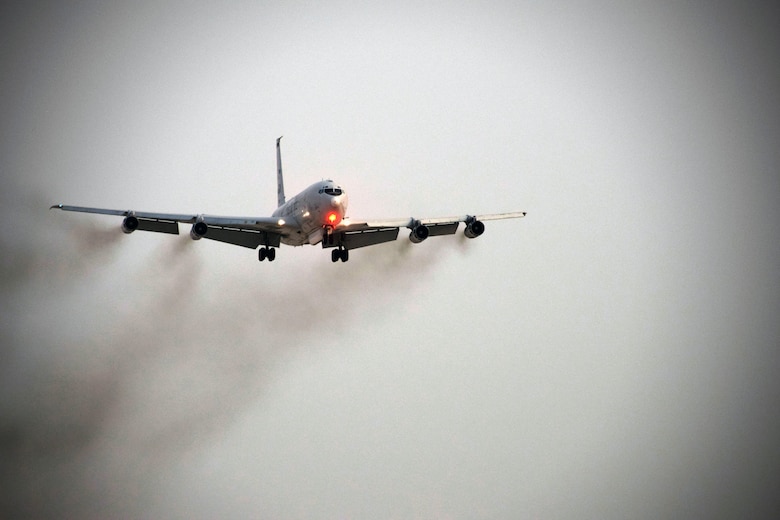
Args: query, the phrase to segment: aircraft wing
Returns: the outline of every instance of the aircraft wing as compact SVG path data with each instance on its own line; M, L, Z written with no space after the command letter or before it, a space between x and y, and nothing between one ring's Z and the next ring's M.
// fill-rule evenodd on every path
M175 234L179 234L178 223L190 223L194 225L192 230L193 238L205 238L256 249L260 245L279 247L281 237L296 231L297 227L288 225L281 219L269 217L239 217L196 214L185 214L163 213L84 207L59 204L49 208L76 212L111 215L124 217L122 229L126 234L138 230Z
M408 218L386 219L378 219L359 221L354 221L350 219L345 219L339 226L339 228L349 228L349 230L390 227L406 227L412 229L415 225L422 224L428 226L433 226L447 224L466 223L473 220L487 221L492 220L519 218L526 216L526 212L511 212L507 213L470 215L416 219L412 217Z
M65 211L122 216L128 216L132 214L139 218L155 220L164 220L176 222L194 222L198 215L184 214L154 213L148 212L137 212L129 210L119 210L99 208L84 207L58 204L50 207L50 209L59 209Z
M483 221L518 218L526 217L526 212L509 212L493 214L465 215L417 219L413 218L358 220L346 219L340 223L334 231L338 239L333 241L334 245L343 245L348 249L353 249L395 240L402 226L412 230L412 241L421 241L430 236L436 236L454 234L461 223L466 223L466 236L473 238L482 234L484 227Z

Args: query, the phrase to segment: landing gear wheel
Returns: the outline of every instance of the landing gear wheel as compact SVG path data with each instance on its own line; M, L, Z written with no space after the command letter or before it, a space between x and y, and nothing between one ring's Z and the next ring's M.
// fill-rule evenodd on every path
M261 262L267 259L270 263L275 260L275 248L270 248L263 247L258 250L258 258Z
M332 250L331 255L331 259L334 263L339 261L339 260L343 262L347 262L349 258L349 254L348 250L340 247L337 249Z

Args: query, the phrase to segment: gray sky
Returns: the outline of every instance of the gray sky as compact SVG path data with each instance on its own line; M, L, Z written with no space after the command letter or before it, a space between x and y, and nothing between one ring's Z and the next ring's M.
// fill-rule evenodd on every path
M780 128L777 9L603 1L556 6L521 2L403 4L272 2L31 3L2 9L0 272L0 510L15 516L178 518L578 518L759 517L777 509L780 477L778 358L778 217ZM121 234L118 219L46 211L54 202L156 211L267 215L275 208L274 139L281 134L288 194L324 177L334 177L348 190L352 218L443 215L528 210L525 220L490 222L478 241L449 237L412 245L406 240L354 252L348 264L333 264L321 248L281 248L274 264L259 264L253 251L217 243L145 233Z

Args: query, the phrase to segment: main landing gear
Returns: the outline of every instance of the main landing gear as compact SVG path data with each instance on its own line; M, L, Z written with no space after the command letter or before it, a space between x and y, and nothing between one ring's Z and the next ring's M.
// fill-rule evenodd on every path
M275 260L275 249L270 247L261 247L258 251L258 258L261 262L267 259L270 263Z
M347 262L349 258L349 250L339 247L338 249L332 249L332 262L336 262L340 260L343 262Z

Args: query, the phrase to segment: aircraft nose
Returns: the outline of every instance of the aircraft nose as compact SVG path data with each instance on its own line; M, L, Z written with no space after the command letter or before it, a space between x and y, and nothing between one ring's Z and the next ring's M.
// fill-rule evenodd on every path
M330 201L331 206L335 208L339 207L341 204L341 197L332 197Z

